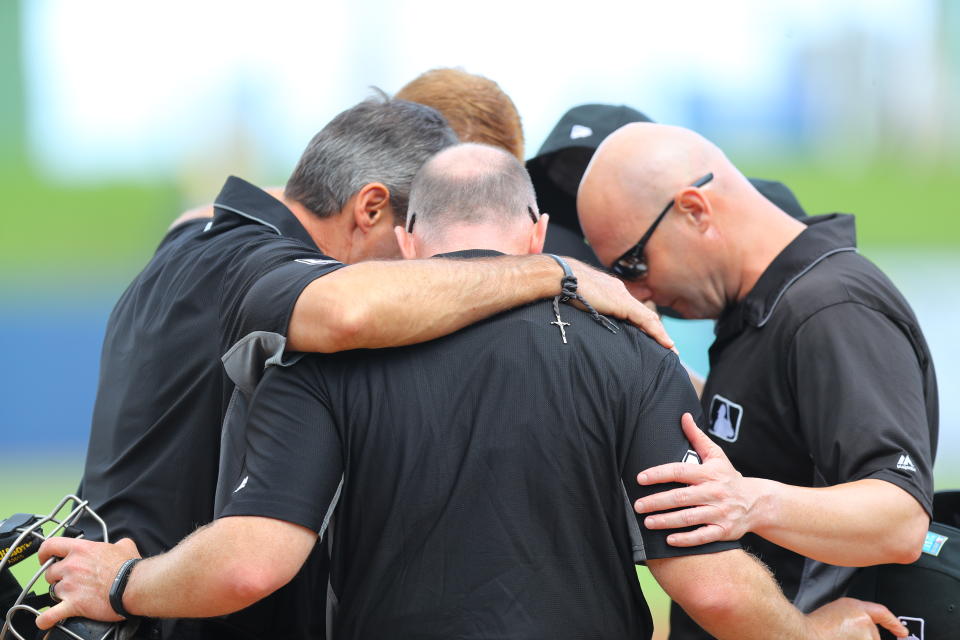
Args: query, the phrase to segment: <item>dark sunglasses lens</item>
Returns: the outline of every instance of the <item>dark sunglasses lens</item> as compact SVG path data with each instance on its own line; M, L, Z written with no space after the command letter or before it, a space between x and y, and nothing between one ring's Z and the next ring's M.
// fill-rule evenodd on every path
M612 268L614 274L624 279L631 280L638 280L644 278L647 273L647 265L640 259L628 257L618 261Z

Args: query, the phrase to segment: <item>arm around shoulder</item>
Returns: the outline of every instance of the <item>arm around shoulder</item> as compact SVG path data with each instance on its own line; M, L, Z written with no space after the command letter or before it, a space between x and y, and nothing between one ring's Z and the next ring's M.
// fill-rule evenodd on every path
M303 290L295 305L288 329L289 348L296 351L332 352L360 348L379 348L419 343L445 335L502 311L558 294L563 271L552 258L540 255L508 256L462 260L442 259L366 262L349 265L314 281ZM599 311L635 324L668 348L674 346L655 313L630 296L620 281L571 260L571 265L579 279L581 293Z
M198 219L206 219L214 217L214 211L213 206L208 204L193 208L184 212L174 220L168 228L168 231L187 222Z

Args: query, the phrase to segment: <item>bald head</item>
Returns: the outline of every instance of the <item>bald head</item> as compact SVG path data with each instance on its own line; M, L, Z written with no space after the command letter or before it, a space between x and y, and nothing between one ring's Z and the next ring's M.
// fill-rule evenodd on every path
M578 195L578 206L584 227L591 226L594 234L604 236L619 235L632 228L637 216L649 223L677 191L708 173L714 173L713 190L725 183L745 181L719 148L699 134L684 128L653 123L633 123L618 129L600 145L583 177ZM612 210L614 202L630 202L633 221L603 214Z
M487 244L496 236L498 246L483 247L501 250L505 243L515 248L510 253L518 253L514 246L519 241L525 246L529 232L539 218L534 190L526 170L514 156L504 150L481 144L466 143L450 147L435 155L421 169L412 184L407 229L426 248L450 250L452 244L458 249L477 248L476 243L481 236Z
M617 130L601 144L586 171L578 193L578 212L583 230L601 262L610 266L628 251L634 252L625 260L628 289L639 299L651 299L659 305L673 307L687 317L716 317L728 304L743 297L772 259L804 228L759 194L718 147L700 135L685 128L652 123L632 123ZM638 241L653 228L644 247L638 248ZM698 186L709 173L714 177L704 186ZM652 227L662 211L664 216Z

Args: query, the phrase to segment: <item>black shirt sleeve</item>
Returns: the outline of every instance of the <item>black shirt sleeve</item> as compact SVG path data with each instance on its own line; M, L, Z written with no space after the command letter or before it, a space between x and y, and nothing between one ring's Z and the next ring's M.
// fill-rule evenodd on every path
M808 444L815 466L827 485L872 478L882 479L897 485L915 497L930 514L932 507L932 449L920 365L909 340L893 322L883 314L861 304L851 302L833 305L816 313L803 323L796 333L790 349L788 375L792 377L802 434Z
M645 388L633 397L626 412L627 418L625 434L626 455L621 478L631 505L639 498L682 486L678 484L639 486L635 479L639 472L653 466L673 462L699 463L690 454L695 454L692 446L682 432L680 421L683 413L690 412L700 426L701 422L700 404L687 374L676 355L666 351ZM648 530L643 523L645 516L634 514L638 523L646 559L654 559L716 552L740 547L739 542L719 542L693 547L672 547L666 541L666 537L672 533L692 530L697 527L666 530Z
M322 380L312 358L307 357L288 367L272 367L267 371L253 396L245 428L246 448L240 479L228 500L216 517L248 515L275 518L303 526L321 533L336 505L343 479L344 467L340 435L330 411Z
M230 283L227 288L240 297L236 313L236 326L233 337L237 340L254 331L267 331L286 336L293 309L303 290L313 281L346 265L292 241L276 241L244 256L235 266L237 273L229 277L237 284Z

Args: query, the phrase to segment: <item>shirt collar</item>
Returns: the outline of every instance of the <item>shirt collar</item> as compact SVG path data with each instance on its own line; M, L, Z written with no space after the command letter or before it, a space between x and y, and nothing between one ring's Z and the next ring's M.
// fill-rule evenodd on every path
M830 214L800 219L807 226L773 261L762 274L753 288L742 300L726 309L719 319L716 328L717 336L737 334L747 326L763 327L770 318L787 289L821 261L833 254L841 252L856 251L855 221L854 216L846 214Z
M229 176L214 203L215 215L212 225L213 228L236 221L237 216L270 228L279 235L294 238L306 243L310 246L316 246L315 242L293 213L280 201L258 187L236 176Z

